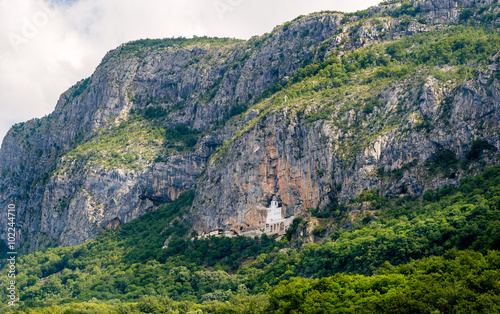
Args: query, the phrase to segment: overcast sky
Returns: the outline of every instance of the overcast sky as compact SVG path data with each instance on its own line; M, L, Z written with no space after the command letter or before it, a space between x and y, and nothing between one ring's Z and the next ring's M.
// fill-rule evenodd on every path
M349 1L331 0L24 0L23 0L0 0L0 140L13 124L49 114L54 108L59 95L79 80L90 76L106 52L127 41L144 38L208 36L233 37L245 39L271 31L274 27L303 14L327 10L350 12L364 9L377 4L380 0L353 0Z

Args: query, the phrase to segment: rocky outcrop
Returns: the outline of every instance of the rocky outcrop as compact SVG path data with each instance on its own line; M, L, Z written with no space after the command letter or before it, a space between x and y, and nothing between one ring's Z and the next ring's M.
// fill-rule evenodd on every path
M479 80L466 80L454 88L447 88L433 76L428 76L425 83L420 88L410 84L392 86L381 91L380 95L382 105L377 111L384 113L386 119L392 119L394 114L394 96L406 90L418 96L415 100L409 97L403 102L399 99L398 104L405 112L396 114L406 122L385 132L373 131L373 135L352 144L363 144L364 148L347 159L345 153L335 147L332 140L349 137L348 133L335 125L349 125L352 114L340 114L345 107L343 103L336 104L334 112L326 120L309 123L287 109L279 109L265 116L244 134L233 140L224 153L216 156L208 166L205 174L199 181L193 208L195 228L202 234L214 229L234 229L244 231L263 227L266 218L264 209L273 195L280 197L287 214L298 216L306 215L309 208L325 208L332 202L340 201L347 202L365 190L379 189L382 195L420 194L427 190L458 183L460 179L471 174L463 169L457 168L448 176L429 172L427 165L439 153L448 148L460 159L464 159L474 139L482 138L500 150L500 82L496 79L499 63L490 66L492 70L482 73ZM364 115L365 125L384 124L379 115ZM498 163L498 154L492 154L482 162ZM353 113L359 120L362 112ZM399 175L391 175L397 170L401 171ZM427 124L426 128L421 127L422 121Z
M285 216L302 214L306 208L318 206L327 184L331 183L327 177L332 174L335 165L331 153L331 145L317 145L326 139L324 134L313 128L306 128L297 123L287 125L285 115L271 115L229 146L225 154L217 159L209 166L205 175L199 182L199 190L193 207L197 216L197 227L206 232L217 227L228 226L243 231L249 228L265 227L267 208L273 196L278 195L281 200ZM322 178L317 172L330 169Z

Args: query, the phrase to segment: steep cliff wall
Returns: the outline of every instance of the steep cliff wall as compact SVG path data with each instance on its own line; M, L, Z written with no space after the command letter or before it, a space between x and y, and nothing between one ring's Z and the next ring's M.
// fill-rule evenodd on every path
M242 111L267 89L299 69L306 59L315 58L314 52L322 41L334 33L341 20L341 14L322 14L298 19L285 30L279 28L271 33L246 41L210 39L143 41L126 44L107 54L92 76L80 82L62 95L53 113L47 117L33 120L14 126L7 135L0 151L0 197L3 204L15 198L19 210L18 217L22 232L20 239L27 249L54 244L73 245L92 237L111 221L126 222L154 208L154 202L172 201L182 191L195 188L195 178L204 168L209 156L231 135L232 126L223 130L217 127L229 117ZM156 134L155 130L182 125L199 133L197 147L179 152L163 149L170 144L164 133ZM152 109L154 123L132 112L143 112L148 108ZM133 163L123 163L122 157L130 153ZM156 112L161 112L160 119L155 116ZM129 134L129 138L124 138L123 133Z

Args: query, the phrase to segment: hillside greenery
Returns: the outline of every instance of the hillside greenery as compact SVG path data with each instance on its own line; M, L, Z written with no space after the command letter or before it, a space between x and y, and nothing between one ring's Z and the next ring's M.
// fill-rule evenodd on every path
M105 57L100 65L101 66L113 59L128 57L136 57L140 58L143 57L145 52L153 49L157 50L168 49L176 49L199 45L204 45L217 46L237 44L243 40L232 38L223 38L204 36L193 36L192 38L178 37L155 39L149 39L149 38L132 41L124 44L109 53L107 57Z
M96 136L67 153L62 159L63 161L56 173L60 174L64 173L74 165L83 165L87 167L97 166L107 168L139 169L143 167L145 162L153 160L159 153L164 142L166 135L165 129L153 125L146 120L137 118L121 122L118 126L96 132Z
M341 219L323 241L291 247L289 240L295 238L295 243L302 243L295 233L278 241L272 238L218 237L198 238L185 219L194 196L194 191L185 192L175 201L120 227L101 231L96 239L75 247L52 248L19 257L18 265L19 308L62 313L92 308L113 313L128 312L153 313L149 306L174 310L184 313L200 309L205 313L257 313L266 309L286 314L291 307L301 308L302 313L317 313L318 309L342 313L358 312L362 307L366 313L392 313L402 306L410 311L420 306L426 314L441 309L450 313L459 309L488 310L500 307L498 293L500 234L500 167L494 167L471 179L463 179L459 187L448 186L436 191L429 191L422 197L386 198L372 192L352 202L370 201L372 219L355 219L351 229L343 229ZM296 231L305 221L294 222ZM0 279L6 283L5 270ZM2 289L4 299L6 290Z
M121 122L116 126L101 129L97 131L94 137L83 143L63 156L61 164L54 174L63 174L69 170L76 171L74 166L83 166L88 168L94 166L112 169L116 168L134 170L141 169L153 161L166 161L170 155L192 151L203 133L182 124L166 127L156 119L164 117L163 111L153 107L149 107L145 110L134 113L130 119Z
M497 313L500 309L500 288L497 283L500 278L499 262L500 256L499 251L490 251L484 255L479 252L450 250L443 256L426 258L395 267L387 262L379 270L378 274L374 276L336 274L335 276L311 280L298 277L280 283L269 291L269 305L266 310L273 313L352 313L488 313Z
M126 52L135 51L146 48L165 48L172 47L181 48L198 44L223 45L233 44L243 41L238 39L232 38L226 38L203 36L193 36L193 38L177 37L157 39L142 39L129 42L123 45L119 48L121 52Z

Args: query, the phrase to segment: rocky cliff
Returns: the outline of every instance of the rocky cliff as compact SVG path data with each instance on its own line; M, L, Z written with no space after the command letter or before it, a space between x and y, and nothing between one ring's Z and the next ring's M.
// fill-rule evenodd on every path
M221 228L238 232L261 227L266 217L265 209L273 195L279 196L287 215L304 215L309 208L327 209L340 201L346 202L365 190L379 189L380 193L395 195L410 193L418 195L428 189L456 182L479 167L498 162L499 136L499 106L498 59L495 53L481 62L444 63L426 67L398 65L394 70L388 64L399 57L385 53L386 44L416 35L436 32L466 22L473 27L490 13L495 23L498 6L490 2L416 1L410 4L390 3L352 14L325 12L301 17L277 27L270 33L245 41L211 38L144 40L125 44L107 54L92 76L78 83L62 95L52 115L13 126L4 140L0 152L0 198L3 204L16 199L21 243L25 251L51 245L74 245L94 237L101 228L115 227L176 198L182 191L197 188L191 219L199 233ZM432 167L442 151L451 152L457 160L469 160L466 166ZM484 144L476 159L467 158L478 139ZM372 50L377 61L367 63L359 58ZM410 55L413 45L405 48ZM361 63L358 69L349 68Z
M306 214L308 209L331 206L331 202L347 201L365 190L379 189L382 195L422 194L426 189L434 189L449 184L458 184L459 180L473 173L473 168L465 170L458 167L450 173L432 173L428 167L443 150L448 149L462 160L471 149L474 140L480 138L493 145L492 152L500 149L499 85L495 78L490 84L483 84L479 81L465 81L452 88L444 86L430 74L422 86L416 88L413 81L403 85L390 86L377 92L381 105L373 113L367 114L360 111L348 110L346 102L340 100L326 119L308 123L287 106L272 111L264 116L243 134L234 138L224 152L211 161L204 176L200 179L194 206L197 230L204 231L222 227L240 231L264 226L268 205L273 195L278 195L288 215L300 216ZM362 127L370 128L369 134L361 140L350 130L338 126L352 124L352 120L362 120ZM485 151L483 162L498 163L498 154L489 154ZM494 77L496 70L483 73L484 83ZM383 128L384 123L392 119L400 120L389 128ZM449 121L443 121L444 110L449 111ZM448 106L442 101L446 96L452 98ZM308 110L325 110L320 107L309 106ZM395 112L397 106L401 106L405 113ZM407 97L412 92L420 96ZM423 116L427 126L422 127ZM497 63L490 68L499 68ZM345 147L343 141L350 142Z

